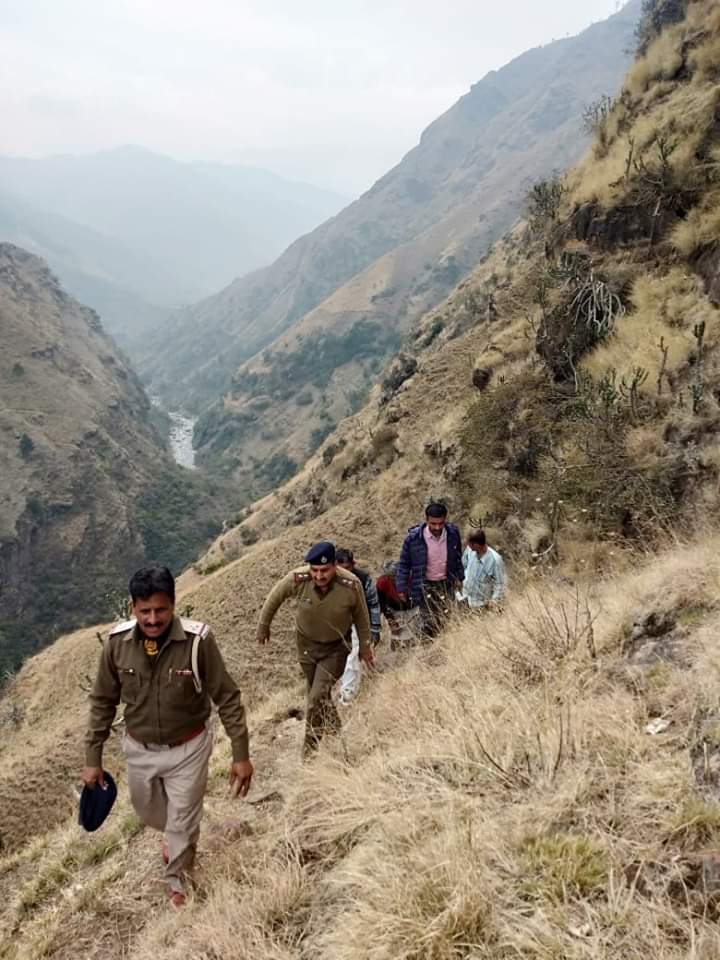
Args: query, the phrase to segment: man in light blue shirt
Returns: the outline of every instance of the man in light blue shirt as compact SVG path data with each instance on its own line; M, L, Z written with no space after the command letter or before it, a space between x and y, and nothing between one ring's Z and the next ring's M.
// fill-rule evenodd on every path
M503 600L506 583L504 563L499 553L487 545L485 532L480 529L469 534L466 543L466 548L463 554L463 565L465 569L465 578L463 584L462 597L472 609L498 607Z

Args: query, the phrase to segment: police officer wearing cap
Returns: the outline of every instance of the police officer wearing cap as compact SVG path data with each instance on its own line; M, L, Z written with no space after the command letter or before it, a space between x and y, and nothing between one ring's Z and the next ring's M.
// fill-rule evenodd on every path
M324 541L312 546L305 556L305 564L292 570L277 583L268 596L261 611L257 634L258 641L263 645L270 640L270 627L274 616L283 602L291 598L297 600L296 619L296 639L300 666L307 682L307 711L304 748L305 756L314 750L325 732L338 732L340 720L331 698L332 687L343 674L350 647L346 639L354 624L359 638L359 657L365 664L373 665L369 618L361 582L354 574L337 566L334 544Z

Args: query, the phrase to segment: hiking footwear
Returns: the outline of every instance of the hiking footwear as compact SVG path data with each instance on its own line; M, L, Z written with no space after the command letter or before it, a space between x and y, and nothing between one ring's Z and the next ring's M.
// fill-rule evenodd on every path
M180 891L171 890L169 893L170 904L177 909L184 907L186 904L186 894Z

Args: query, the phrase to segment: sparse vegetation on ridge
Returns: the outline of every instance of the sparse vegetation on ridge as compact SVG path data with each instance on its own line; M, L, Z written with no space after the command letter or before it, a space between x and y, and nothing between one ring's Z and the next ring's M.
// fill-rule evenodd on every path
M274 960L591 960L712 960L719 955L720 731L716 637L720 626L718 541L714 526L720 471L719 257L712 239L683 238L682 225L713 215L717 131L709 121L714 98L701 67L720 30L711 0L696 0L670 30L685 67L671 78L655 75L640 97L623 93L607 117L608 153L594 164L610 175L617 136L647 144L650 153L606 189L586 194L592 163L570 173L550 237L519 225L451 296L408 333L412 372L374 389L365 408L338 428L288 483L244 512L188 577L183 602L214 625L249 701L257 782L247 804L231 805L218 772L228 756L224 739L216 748L197 893L182 917L162 910L153 885L157 840L145 830L83 862L83 837L65 835L65 811L47 802L45 846L31 842L12 805L31 770L71 766L71 738L84 707L78 678L97 656L93 632L64 638L20 673L10 686L15 719L4 724L0 810L8 853L0 863L7 958L69 960L81 946L88 956ZM268 582L292 565L307 543L330 534L377 568L431 495L445 497L460 524L483 524L511 562L511 596L502 615L457 620L434 646L387 659L348 713L342 740L326 742L313 762L299 766L298 686L289 664L289 621L279 621L276 642L260 652L250 629ZM657 137L673 117L693 148L666 153L675 201L654 217L659 198L636 181L662 169ZM61 883L36 887L39 857L62 865L67 851L74 851ZM590 326L596 335L568 350L567 335L549 346L548 319L568 335Z
M327 743L316 760L301 768L296 758L302 726L286 714L296 697L291 688L251 712L260 779L254 799L275 796L264 804L231 806L221 779L212 779L198 893L182 918L158 909L151 878L157 840L127 819L125 794L105 837L83 837L76 827L46 837L46 846L0 860L0 888L12 888L5 907L16 932L4 947L7 958L70 957L79 944L112 957L237 957L332 960L479 957L588 958L711 958L720 947L705 852L720 841L715 789L718 715L717 672L713 650L720 579L716 541L710 537L623 572L623 590L611 579L579 592L542 581L514 599L502 617L457 622L437 646L412 656L367 686L348 719L343 744ZM645 728L658 716L668 722L664 731L654 735ZM219 745L218 771L228 745Z

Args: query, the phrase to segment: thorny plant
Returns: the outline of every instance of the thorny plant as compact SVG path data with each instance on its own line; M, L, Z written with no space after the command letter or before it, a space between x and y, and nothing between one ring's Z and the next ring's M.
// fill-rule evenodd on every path
M530 604L532 617L519 623L520 630L525 637L525 642L512 644L502 648L502 654L509 662L514 672L526 682L539 682L555 669L555 665L573 655L580 646L585 646L591 659L597 659L594 628L595 618L590 608L588 600L577 587L571 600L553 605L539 592Z
M531 230L535 235L543 236L548 229L553 229L558 223L563 200L568 191L567 183L562 176L555 175L534 183L526 195L527 214Z
M667 378L667 363L669 347L665 342L664 337L661 336L658 347L661 352L662 358L660 365L656 382L657 386L657 393L660 397L662 393L663 378ZM668 380L671 390L672 388L672 383Z
M704 395L704 341L706 326L704 320L694 325L693 332L697 345L696 352L695 375L694 381L689 387L692 400L692 413L697 415L701 407Z
M638 366L633 368L630 372L629 380L623 377L620 383L620 390L621 394L628 402L631 418L634 423L639 419L640 413L640 387L645 383L650 373L643 367Z
M545 312L549 304L549 294L554 285L571 295L569 307L575 325L582 324L592 330L596 339L601 340L611 333L617 319L624 314L625 308L619 295L613 291L607 282L595 274L590 257L583 254L565 252L558 261L547 269L538 280L535 293L535 301Z
M607 154L608 144L608 120L615 104L614 97L603 94L600 98L588 105L583 112L583 125L587 133L596 137L595 152L601 156Z
M598 340L605 339L613 329L616 319L624 313L624 308L619 296L610 290L606 282L596 277L591 269L589 273L580 284L571 305L575 324L582 323L591 329Z

